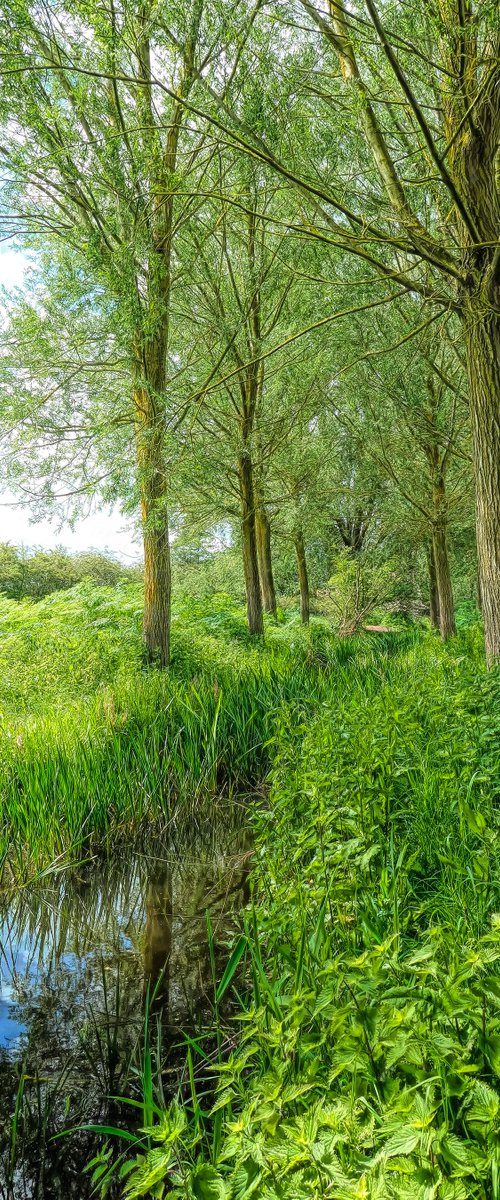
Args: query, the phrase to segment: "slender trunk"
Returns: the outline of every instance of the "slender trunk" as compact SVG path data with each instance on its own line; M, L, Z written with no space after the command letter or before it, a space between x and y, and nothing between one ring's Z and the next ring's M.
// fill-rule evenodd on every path
M435 567L439 612L439 626L441 635L445 640L455 634L456 630L454 611L454 602L448 554L446 521L439 519L435 524L433 530L433 552Z
M134 394L136 421L136 440L144 553L144 591L143 640L148 660L164 667L168 666L170 651L171 567L168 528L167 493L167 478L160 431L154 403L147 387L138 385Z
M156 511L152 506L148 508L148 501L141 500L144 530L144 595L143 638L148 660L156 663L163 668L168 665L170 656L171 569L167 514Z
M445 486L445 468L439 456L438 446L434 444L428 449L428 456L431 467L433 516L432 525L432 552L434 561L439 613L439 626L441 635L445 640L455 634L456 630L454 610L454 601L448 553L448 534L447 501Z
M264 610L276 617L277 607L275 588L272 565L271 544L271 528L269 518L265 506L261 501L257 500L255 512L256 536L259 575L262 601Z
M249 631L254 635L261 636L264 631L262 602L259 577L253 483L252 460L247 450L240 455L238 466L240 493L242 544L243 560L247 605L247 615Z
M308 624L310 615L310 598L308 574L304 540L302 531L300 529L295 536L295 544L300 592L300 603L301 619L303 624Z
M467 352L471 407L476 507L476 529L480 590L484 620L486 659L489 666L500 660L500 315L500 283L494 289L494 294L479 312L475 305L467 315Z
M430 541L427 547L427 557L429 576L429 589L430 617L433 628L440 629L439 597L437 583L433 543Z

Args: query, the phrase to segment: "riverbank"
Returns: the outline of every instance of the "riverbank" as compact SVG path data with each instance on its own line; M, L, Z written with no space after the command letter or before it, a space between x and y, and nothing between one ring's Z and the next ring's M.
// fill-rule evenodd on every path
M0 859L4 885L24 882L51 867L64 867L86 855L103 852L142 831L163 833L170 822L191 819L215 799L253 792L265 780L274 756L274 741L283 714L290 708L311 713L328 698L333 674L350 687L351 664L389 659L424 635L411 627L404 633L338 640L326 621L315 620L306 631L293 613L267 625L265 642L249 637L243 608L225 595L206 601L180 604L174 616L172 666L165 674L145 667L142 657L140 585L106 588L85 583L35 602L0 599Z
M244 923L248 987L232 1055L218 1067L218 1097L209 1115L187 1086L180 1091L179 1102L150 1125L150 1147L128 1177L125 1192L129 1198L155 1194L153 1179L165 1181L174 1196L283 1198L331 1196L338 1200L432 1197L449 1200L493 1199L499 1194L500 1096L500 681L497 673L486 677L468 655L423 638L391 653L351 646L352 658L329 675L328 692L312 714L293 706L282 713L270 776L270 801L254 811L255 853L253 900Z
M148 830L162 833L170 823L195 818L204 804L253 790L266 776L278 712L303 696L312 705L325 686L325 675L336 656L333 639L321 624L308 636L296 625L270 627L266 646L251 644L241 608L225 596L201 606L179 607L174 621L172 667L167 674L143 667L140 629L141 611L138 587L98 588L84 584L69 591L57 593L37 603L0 600L0 801L1 805L0 860L4 866L4 883L23 882L53 865L63 866Z
M303 1197L493 1200L499 1194L500 1146L500 679L483 668L479 631L473 627L446 645L424 628L338 640L321 620L304 631L294 619L268 626L265 643L251 643L239 607L224 597L176 612L172 669L166 676L145 669L141 661L138 600L134 590L80 587L28 607L16 630L17 610L4 607L3 727L0 748L4 882L24 887L29 877L128 846L137 835L208 826L236 797L244 808L253 847L252 868L236 912L238 927L222 959L215 957L210 921L206 933L213 990L208 1061L203 1037L186 1037L176 1101L171 1105L163 1087L161 1030L145 999L146 1024L130 1099L140 1106L135 1135L127 1123L125 1143L113 1126L93 1133L95 1185L110 1195L195 1197L199 1200L280 1200ZM65 625L64 658L58 658L61 626ZM230 999L230 1016L221 1010L221 998Z

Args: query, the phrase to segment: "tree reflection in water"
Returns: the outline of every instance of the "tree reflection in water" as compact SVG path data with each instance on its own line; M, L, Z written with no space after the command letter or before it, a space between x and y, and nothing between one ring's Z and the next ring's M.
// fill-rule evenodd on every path
M117 854L106 862L92 863L9 897L0 910L0 1200L90 1196L90 1185L80 1171L96 1145L90 1134L80 1132L52 1142L53 1134L85 1122L127 1121L127 1109L112 1097L137 1095L137 1069L143 1037L146 996L154 996L154 1008L162 1033L162 1084L174 1087L182 1033L210 1027L213 997L206 917L209 910L220 973L238 912L246 901L249 856L244 830L227 822L223 833L214 829L155 848L143 847L129 855ZM19 1112L17 1131L14 1116L17 1101Z

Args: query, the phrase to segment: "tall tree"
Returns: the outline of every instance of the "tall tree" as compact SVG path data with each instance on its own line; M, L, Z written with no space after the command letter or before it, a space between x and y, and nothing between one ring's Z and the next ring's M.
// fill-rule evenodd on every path
M372 355L374 344L380 349L380 341L399 341L398 332L407 327L409 302L394 307L390 320L385 319L383 331L376 313L373 318L370 343L370 329L359 330L360 343L368 349L355 377L361 370L363 407L371 422L373 432L368 450L394 485L422 531L422 536L429 545L428 553L431 613L445 640L456 631L449 549L449 527L468 519L471 488L470 455L470 429L464 372L448 340L427 329L413 339L411 357L405 346L387 355ZM351 410L350 426L356 425L356 412Z
M494 6L449 0L422 1L417 9L389 15L372 0L347 8L338 0L330 0L327 17L309 0L301 0L302 6L336 56L345 85L352 97L350 116L359 122L375 168L370 183L378 179L380 222L368 232L368 239L381 237L386 247L396 249L396 269L400 271L401 251L416 263L425 262L433 276L437 270L446 281L450 304L458 311L464 327L471 405L475 474L478 552L488 661L500 659L500 192L498 170L500 138L500 13ZM418 271L416 287L428 294L429 288ZM412 275L402 274L411 290Z
M1 109L3 128L1 155L5 169L6 229L18 231L35 248L62 240L88 279L90 293L104 293L115 308L122 346L127 357L133 413L133 428L144 547L144 643L149 658L164 666L169 660L170 596L170 563L168 521L168 465L165 444L169 340L175 240L190 211L190 199L180 194L180 174L193 169L197 146L194 132L185 128L183 106L195 81L204 0L192 0L161 13L146 2L103 6L58 4L42 10L28 1L13 5L6 0L1 9L2 32L9 43L8 61L4 57ZM168 94L155 92L152 76L166 78Z
M209 91L204 114L242 149L294 184L304 199L303 234L327 242L362 260L377 275L428 301L430 324L442 314L455 313L460 321L469 385L472 425L478 555L488 663L500 659L500 194L498 165L500 133L500 15L497 5L474 0L419 0L418 5L387 8L375 0L329 1L325 7L317 0L278 0L273 10L263 10L255 54L268 61L269 91L287 98L286 124L298 135L272 144L258 121L246 119L224 98L224 107L210 107L214 90ZM276 29L276 17L280 30L288 20L296 51Z
M220 515L224 493L229 499L228 515L234 518L234 501L237 496L240 514L240 528L249 630L259 636L263 631L263 609L275 614L276 604L271 555L271 530L266 498L266 475L268 461L283 438L293 438L294 415L301 399L285 393L282 376L287 363L286 344L293 302L306 286L287 259L286 240L280 227L284 199L254 164L228 162L220 169L216 192L224 200L211 205L193 238L193 255L185 296L206 354L190 374L195 398L194 410L199 436L193 431L194 461L201 454L208 466L199 488L204 498L211 492ZM273 370L266 371L266 353L280 341L284 343L282 353L273 359Z

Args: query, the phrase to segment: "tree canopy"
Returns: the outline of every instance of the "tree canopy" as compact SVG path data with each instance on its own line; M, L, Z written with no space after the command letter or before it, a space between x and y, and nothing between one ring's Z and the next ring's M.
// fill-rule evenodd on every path
M382 0L257 0L253 3L193 0L157 7L142 0L33 4L26 0L1 0L1 232L33 255L27 290L10 298L2 334L1 413L5 476L43 511L113 498L141 516L145 566L144 641L149 658L168 663L171 577L169 526L210 539L223 524L241 550L250 630L261 636L264 610L276 613L276 565L294 553L303 621L310 617L310 573L326 584L340 553L400 564L395 574L409 585L411 562L426 564L428 611L445 638L454 633L454 575L474 589L483 609L487 659L500 658L500 22L497 4L484 0L421 0L411 8Z

